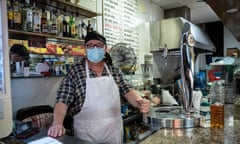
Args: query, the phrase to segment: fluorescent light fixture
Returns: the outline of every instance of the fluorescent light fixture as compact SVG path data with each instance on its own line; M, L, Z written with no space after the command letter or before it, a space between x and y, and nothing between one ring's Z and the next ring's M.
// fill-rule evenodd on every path
M231 8L231 9L226 10L226 13L232 14L238 12L239 9L235 8Z

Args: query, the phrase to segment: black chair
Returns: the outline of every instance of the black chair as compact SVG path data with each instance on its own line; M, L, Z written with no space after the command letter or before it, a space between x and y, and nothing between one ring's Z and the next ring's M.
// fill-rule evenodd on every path
M25 107L18 110L16 116L16 120L23 121L25 122L30 121L32 122L33 126L41 128L48 128L52 125L53 119L53 108L51 106L47 105L39 105L35 106Z
M53 107L52 107L49 105L39 105L35 106L25 107L18 110L16 116L16 120L22 121L26 122L31 121L33 126L41 128L48 128L52 125L53 119ZM67 115L64 120L64 124L63 124L66 129L66 134L69 135L73 135L73 120L71 116L69 115Z

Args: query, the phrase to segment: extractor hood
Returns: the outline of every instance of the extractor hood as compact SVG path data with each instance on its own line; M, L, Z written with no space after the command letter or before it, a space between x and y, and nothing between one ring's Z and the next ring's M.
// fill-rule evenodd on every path
M201 28L187 20L181 17L177 17L175 18L170 18L161 20L160 25L160 47L164 47L166 45L168 49L179 49L181 41L183 29L185 23L189 23L190 25L191 32L195 41L195 43L194 48L195 48L197 52L201 53L206 52L214 52L217 50L216 49L209 37Z

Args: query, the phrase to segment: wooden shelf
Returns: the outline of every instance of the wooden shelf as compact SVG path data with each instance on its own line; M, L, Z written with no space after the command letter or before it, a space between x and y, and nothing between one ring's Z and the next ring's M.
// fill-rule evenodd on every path
M25 36L26 37L33 36L37 37L50 38L57 39L61 41L67 41L78 42L83 43L84 41L85 40L72 38L67 37L63 37L54 35L46 34L31 32L27 32L19 30L10 29L8 30L9 32L9 37L12 38L20 36ZM20 37L22 38L24 37Z

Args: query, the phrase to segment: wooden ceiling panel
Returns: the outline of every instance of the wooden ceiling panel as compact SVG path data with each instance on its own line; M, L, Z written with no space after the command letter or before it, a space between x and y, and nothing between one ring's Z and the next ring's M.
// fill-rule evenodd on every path
M223 23L236 38L239 42L240 40L240 0L205 0L208 4L215 12L222 21Z

